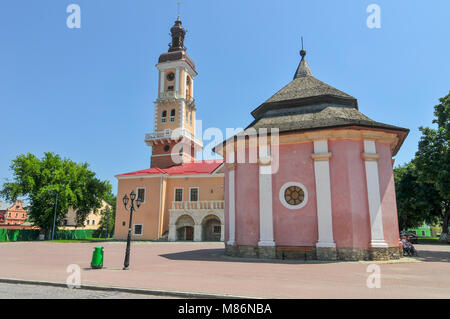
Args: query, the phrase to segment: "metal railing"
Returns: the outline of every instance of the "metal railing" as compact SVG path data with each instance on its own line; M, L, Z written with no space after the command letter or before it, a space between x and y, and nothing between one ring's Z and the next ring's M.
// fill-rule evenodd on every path
M197 137L189 131L185 129L179 130L180 129L175 130L165 129L167 130L157 132L147 133L145 136L145 140L148 141L164 138L178 139L178 138L182 137L186 137L190 139L196 143L200 145L203 145L202 140Z

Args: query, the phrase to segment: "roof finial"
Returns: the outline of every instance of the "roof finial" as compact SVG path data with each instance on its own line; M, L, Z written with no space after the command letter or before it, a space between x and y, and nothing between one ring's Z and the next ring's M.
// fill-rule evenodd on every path
M306 54L306 52L303 47L303 37L302 35L301 40L302 48L300 52L300 54L302 58L303 59Z
M303 44L303 37L301 37L301 40L302 48L300 52L301 58L301 60L294 76L294 79L298 78L302 78L308 76L313 76L313 75L307 63L305 58L306 52L304 49Z
M177 20L180 20L180 11L181 1L178 1L177 4Z

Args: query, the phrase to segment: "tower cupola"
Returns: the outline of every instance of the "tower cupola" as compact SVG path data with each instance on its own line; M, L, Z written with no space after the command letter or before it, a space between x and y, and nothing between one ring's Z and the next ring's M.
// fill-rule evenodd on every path
M186 34L186 31L182 25L181 19L180 21L179 17L175 22L174 26L170 29L172 40L173 41L169 44L169 48L168 52L181 51L186 51L186 49L184 46L184 38Z

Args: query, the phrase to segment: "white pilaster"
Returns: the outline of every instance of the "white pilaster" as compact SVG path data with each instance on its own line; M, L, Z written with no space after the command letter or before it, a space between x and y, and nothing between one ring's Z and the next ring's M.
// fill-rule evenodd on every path
M324 247L334 248L336 247L333 236L332 210L330 174L329 159L332 155L328 151L328 140L318 140L314 142L314 154L312 154L314 161L314 167L316 190L317 211L318 227L318 242L316 243L316 247Z
M180 84L180 70L177 66L176 70L175 83L176 81L175 86L176 84L175 92L177 96L179 94Z
M235 172L234 161L228 166L229 171L228 178L229 187L228 194L228 240L227 245L234 245L235 241ZM234 152L233 154L229 154L231 158L231 155L234 160Z
M191 97L194 98L194 80L192 76L191 79Z
M194 236L193 240L197 242L198 241L202 241L202 225L200 224L195 224L194 227Z
M364 152L363 157L365 161L366 178L367 186L371 231L371 247L388 247L384 239L382 219L382 213L380 191L379 182L378 165L377 161L378 157L376 150L375 141L371 140L364 140Z
M164 91L165 77L165 73L166 72L162 71L160 73L160 93L163 93Z
M185 127L185 109L186 109L185 105L185 101L183 100L181 100L180 105L180 116L179 118L181 123L180 124L182 131Z
M187 77L187 73L185 70L183 73L183 82L184 88L182 96L184 98L186 98L187 94L186 95L187 91L187 87L186 83Z
M222 241L223 243L224 239L224 233L225 235L224 230L224 226L225 225L221 224L221 232L220 241Z
M270 160L264 159L264 163L260 161L259 168L259 191L260 221L260 238L257 246L275 246L274 238L273 225L273 215L272 196L273 198L272 189L272 183L271 164Z
M169 227L168 241L176 241L176 225L172 224L170 224Z

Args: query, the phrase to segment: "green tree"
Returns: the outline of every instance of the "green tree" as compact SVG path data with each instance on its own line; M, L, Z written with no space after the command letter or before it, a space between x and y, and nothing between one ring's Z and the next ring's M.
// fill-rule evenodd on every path
M102 199L112 190L109 181L102 181L95 177L95 173L89 170L87 163L78 164L68 159L63 159L58 155L46 152L41 160L34 155L29 153L17 156L12 162L10 168L13 173L14 182L5 182L0 192L0 196L12 201L19 197L26 198L29 203L29 219L38 226L42 228L47 235L52 228L57 194L58 202L56 214L56 225L60 225L70 206L77 211L77 223L82 225L91 210L95 211L101 207Z
M422 134L414 160L417 170L418 181L423 185L428 185L434 189L437 194L437 198L431 198L432 203L438 202L438 205L434 205L431 213L441 219L443 231L441 237L442 241L447 239L450 214L450 148L449 144L450 138L450 93L440 99L440 104L436 105L434 113L435 117L433 123L438 125L436 129L428 127L419 127Z
M435 215L436 207L440 207L439 195L433 184L419 182L417 169L413 161L394 169L394 175L396 191L397 206L399 221L399 226L400 230L406 230L410 228L418 227L425 223L433 225L440 221L439 216Z

